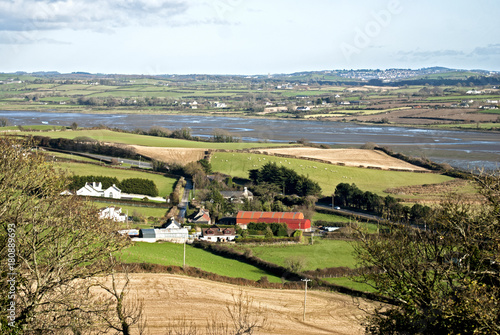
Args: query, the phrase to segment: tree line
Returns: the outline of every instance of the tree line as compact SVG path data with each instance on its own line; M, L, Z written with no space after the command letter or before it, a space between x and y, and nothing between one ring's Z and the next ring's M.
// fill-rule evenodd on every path
M431 207L415 204L411 207L405 206L399 203L396 198L389 195L382 197L372 192L368 191L364 192L358 188L355 184L341 183L336 186L334 197L334 203L339 206L354 208L374 213L393 221L399 222L423 224L432 210Z
M134 159L139 159L139 156L132 149L115 145L107 145L88 137L82 137L73 139L57 138L53 138L42 136L33 136L33 145L63 150L99 154L114 157L118 157Z

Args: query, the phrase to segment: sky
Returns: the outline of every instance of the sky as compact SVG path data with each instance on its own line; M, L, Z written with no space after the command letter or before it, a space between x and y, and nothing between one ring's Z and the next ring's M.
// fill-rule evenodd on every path
M249 75L344 69L356 69L419 68L437 66L462 69L500 70L500 42L499 27L500 1L496 0L307 0L19 0L0 0L0 72L24 71L28 72L45 71L132 74L226 74Z

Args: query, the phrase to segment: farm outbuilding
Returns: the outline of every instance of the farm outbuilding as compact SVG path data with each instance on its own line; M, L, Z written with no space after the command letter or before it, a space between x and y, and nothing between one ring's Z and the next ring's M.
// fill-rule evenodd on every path
M153 243L157 241L164 241L176 243L184 243L188 240L189 234L188 230L185 228L172 228L160 229L154 228L156 229L139 229L139 238L134 238L133 241L138 241L151 242Z
M246 229L248 224L252 222L257 223L285 223L289 229L298 230L302 230L308 232L311 230L311 221L305 218L302 212L271 212L249 211L241 211L237 213L236 222L241 228Z

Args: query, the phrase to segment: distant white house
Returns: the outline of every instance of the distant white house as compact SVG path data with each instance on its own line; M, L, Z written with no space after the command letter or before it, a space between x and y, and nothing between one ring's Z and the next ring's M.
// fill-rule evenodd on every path
M202 228L202 235L200 239L205 241L212 242L223 242L232 241L236 238L237 234L236 233L235 228L221 228L217 226L213 226L209 228Z
M228 106L225 103L221 102L214 102L213 104L215 108L225 108Z
M226 199L230 200L232 202L236 202L243 203L245 199L252 200L253 200L253 193L246 188L245 186L243 191L222 191L220 192L222 196Z
M155 201L166 202L166 199L161 197L152 197L147 195L139 194L134 194L124 193L114 184L103 191L101 182L93 182L91 183L86 183L85 186L77 190L76 194L80 196L103 197L107 198L132 200L133 199L142 199L146 198Z
M101 208L99 212L99 218L102 219L110 219L117 222L124 222L128 219L126 214L121 212L121 208L112 206L108 206L110 207Z
M474 95L479 94L483 94L483 91L480 91L478 90L473 89L468 91L467 90L466 94L472 94Z
M94 196L98 197L104 195L104 192L102 190L102 186L101 182L93 182L91 183L86 183L85 186L77 190L76 194L82 196Z
M104 197L109 198L120 199L121 197L121 190L118 188L113 184L113 185L105 190L104 191Z
M86 183L85 186L77 190L76 194L80 196L104 197L108 198L121 199L121 190L114 185L114 184L105 190L102 189L102 182L93 182L91 183Z
M306 106L300 106L296 108L296 111L310 111L310 107Z

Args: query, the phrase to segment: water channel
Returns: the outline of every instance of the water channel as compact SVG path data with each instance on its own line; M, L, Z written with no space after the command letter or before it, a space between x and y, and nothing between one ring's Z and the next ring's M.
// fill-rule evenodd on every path
M89 127L101 125L129 130L138 129L148 129L152 126L159 126L173 130L188 126L193 136L210 137L215 129L223 129L245 141L259 141L288 142L303 139L313 142L345 147L359 147L368 142L390 147L395 151L418 157L425 157L437 162L444 162L456 167L468 170L478 168L495 169L500 168L500 134L496 132L489 132L425 129L376 125L364 125L336 122L301 120L273 119L228 117L200 115L101 114L94 114L24 111L0 111L0 118L7 118L12 125L37 125L42 124L70 126L74 121L81 127Z

